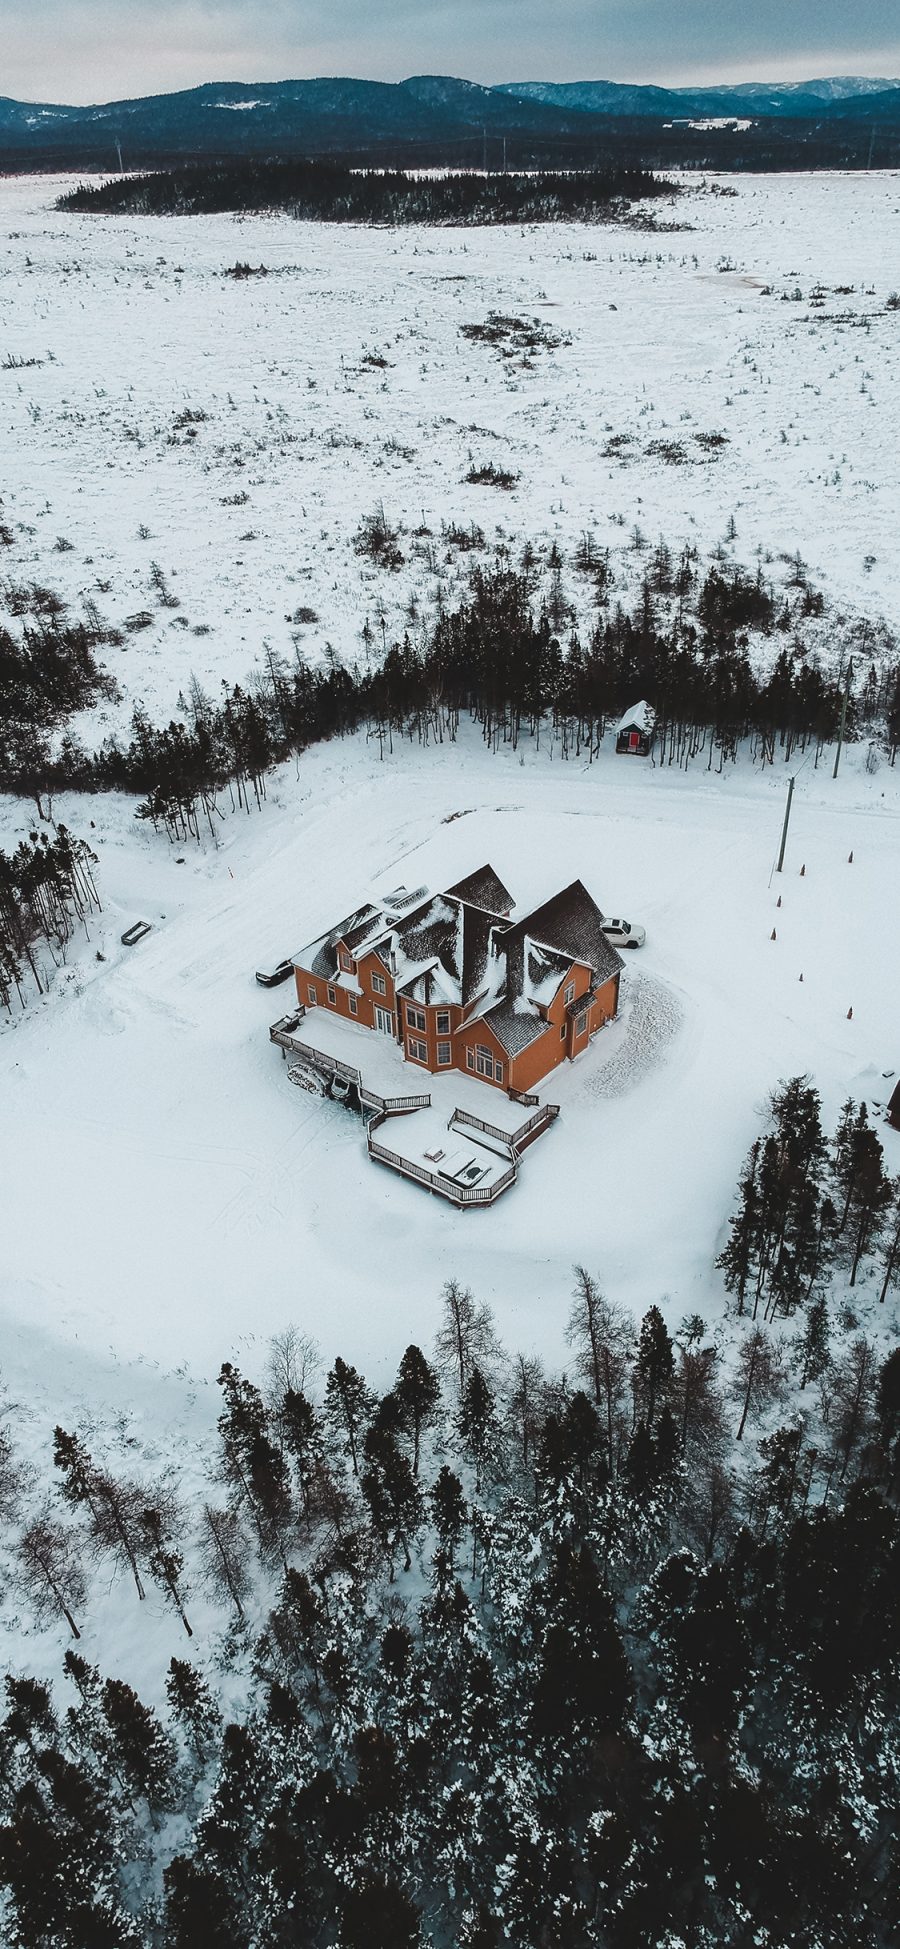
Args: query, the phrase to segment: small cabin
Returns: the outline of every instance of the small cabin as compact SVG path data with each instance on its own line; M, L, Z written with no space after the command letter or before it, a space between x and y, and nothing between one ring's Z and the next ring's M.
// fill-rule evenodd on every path
M887 1122L895 1129L900 1130L900 1081L894 1089L889 1102L887 1112Z
M624 714L615 728L617 754L645 756L650 755L655 735L655 712L647 702L642 700Z

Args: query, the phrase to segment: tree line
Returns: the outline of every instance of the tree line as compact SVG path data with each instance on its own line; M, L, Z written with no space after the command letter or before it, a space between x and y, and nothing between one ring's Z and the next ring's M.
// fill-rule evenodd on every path
M464 594L453 609L440 596L430 614L416 607L416 627L373 659L371 624L363 627L364 657L344 665L334 655L312 668L297 645L293 662L270 649L248 685L225 686L214 701L194 682L177 719L155 726L143 706L134 711L129 742L111 738L92 754L65 732L61 705L29 719L30 683L15 706L30 735L0 752L0 779L7 789L40 797L61 789L118 789L140 797L139 814L181 841L205 827L214 834L227 801L248 808L264 796L267 772L318 741L363 730L387 753L396 737L438 742L455 739L463 717L475 722L489 745L550 742L562 757L594 758L609 723L641 695L653 701L658 716L654 763L684 766L700 761L720 771L744 749L761 765L811 748L816 756L838 733L846 689L840 673L825 673L803 635L804 619L820 615L822 603L798 567L789 588L778 595L761 573L716 560L703 571L691 548L676 559L663 540L648 556L639 594L629 607L614 600L610 558L585 536L571 564L586 586L595 615L586 638L575 625L576 606L563 584L561 555L554 545L542 567L527 543L517 563L505 551L471 569ZM894 760L900 741L900 669L889 642L877 659L860 657L848 701L846 736L878 738ZM755 668L750 639L772 641L765 667ZM379 548L397 539L381 515L377 530ZM90 684L110 681L95 669Z
M101 908L92 870L97 858L85 842L71 834L64 825L57 826L52 838L45 832L33 832L9 855L0 849L0 1005L11 1014L14 995L22 1006L31 985L43 994L45 983L37 951L43 945L56 965L65 960L67 947L78 924L86 930L89 916Z
M242 158L195 163L97 184L83 184L59 198L57 208L89 214L180 215L278 210L304 221L386 224L483 224L577 221L592 223L614 220L635 201L677 196L677 185L644 168L611 159L602 166L575 172L541 169L521 173L420 175L399 169L351 169L341 162Z
M567 1326L571 1360L564 1374L501 1348L489 1309L451 1279L431 1355L411 1344L385 1393L339 1357L320 1384L315 1346L293 1328L276 1337L263 1386L226 1362L207 1501L188 1519L176 1486L126 1474L94 1453L97 1435L56 1428L53 1453L58 1492L34 1506L8 1431L0 1438L0 1510L11 1578L42 1620L60 1619L71 1640L60 1686L10 1674L0 1735L0 1874L8 1942L29 1949L141 1944L170 1948L489 1949L659 1949L659 1945L891 1944L896 1913L900 1351L880 1362L872 1341L826 1336L815 1368L822 1409L810 1413L807 1339L783 1335L765 1388L748 1380L756 1321L737 1310L738 1360L725 1362L702 1317L687 1315L673 1335L656 1305L638 1323L578 1267ZM168 1668L164 1713L84 1657L79 1633L99 1567L170 1607L185 1644ZM772 1120L795 1173L815 1120L806 1078L781 1091ZM219 1620L205 1657L196 1661L195 1607L202 1592Z

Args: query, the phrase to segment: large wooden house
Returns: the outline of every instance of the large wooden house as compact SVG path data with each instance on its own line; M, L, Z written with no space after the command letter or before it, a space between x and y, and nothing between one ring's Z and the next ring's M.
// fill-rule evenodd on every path
M603 915L579 879L526 915L516 916L512 897L488 864L439 894L401 888L383 901L365 903L294 957L298 1000L307 1008L321 1006L400 1043L408 1061L434 1073L457 1069L507 1091L529 1092L560 1063L586 1050L592 1034L617 1014L621 960L603 932Z

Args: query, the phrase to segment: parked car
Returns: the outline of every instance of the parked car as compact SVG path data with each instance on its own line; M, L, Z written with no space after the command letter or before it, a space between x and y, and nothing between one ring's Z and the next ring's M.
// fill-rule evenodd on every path
M290 979L294 970L294 964L292 958L288 958L257 970L255 976L256 982L268 989L280 985Z
M615 946L633 949L642 947L646 940L646 930L642 925L617 918L604 918L602 925L604 934Z

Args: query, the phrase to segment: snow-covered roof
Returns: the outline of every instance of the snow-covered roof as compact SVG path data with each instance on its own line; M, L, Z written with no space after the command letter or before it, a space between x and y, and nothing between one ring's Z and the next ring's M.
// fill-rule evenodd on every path
M626 731L635 730L649 736L655 725L655 710L646 700L642 700L629 709L621 718L615 728L615 736L619 735Z
M446 890L451 895L495 915L506 917L511 913L515 903L513 897L500 879L491 865L487 863Z
M367 902L295 957L302 967L358 993L355 977L338 969L338 949L343 943L357 960L370 951L393 973L399 995L422 1006L463 1006L467 1023L485 1019L511 1057L546 1030L544 1015L575 961L590 971L592 988L610 978L623 964L604 933L602 912L578 879L516 922L467 898L456 889L433 895L396 888L381 906ZM511 896L488 865L457 885L511 903Z
M508 1001L503 1001L489 1009L482 1018L510 1057L514 1057L541 1035L548 1033L548 1023L529 1008L520 1008Z
M297 952L294 959L297 964L322 978L330 978L336 973L338 944L344 942L355 958L364 947L373 943L384 931L385 917L382 909L367 902L328 931Z

